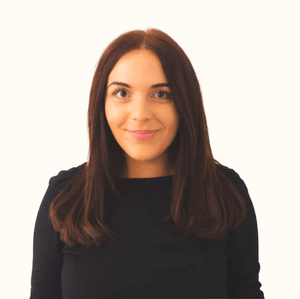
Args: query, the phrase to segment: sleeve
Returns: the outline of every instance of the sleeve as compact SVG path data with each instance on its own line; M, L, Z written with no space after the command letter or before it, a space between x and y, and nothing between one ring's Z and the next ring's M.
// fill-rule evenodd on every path
M52 177L49 181L49 185L43 198L38 211L34 229L33 246L33 258L31 282L31 290L30 299L62 299L61 278L61 271L63 263L63 256L62 252L63 244L59 239L59 233L54 230L51 222L48 216L50 203L58 193L59 189L55 177Z
M260 267L258 251L258 232L256 215L252 201L249 195L248 190L244 182L234 170L232 170L232 180L235 185L245 200L247 208L247 214L243 222L235 229L230 230L228 239L227 248L228 257L227 262L227 277L226 281L227 285L227 298L264 298L264 293L260 289L262 285L259 280L259 275Z

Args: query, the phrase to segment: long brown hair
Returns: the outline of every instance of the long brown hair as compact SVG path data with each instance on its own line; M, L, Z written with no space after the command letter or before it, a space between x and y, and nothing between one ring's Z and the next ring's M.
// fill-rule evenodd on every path
M112 202L113 195L120 198L116 185L118 176L122 172L125 161L124 152L112 135L105 116L105 104L107 80L110 73L117 62L124 54L136 49L147 49L155 53L159 59L170 87L171 95L180 116L180 123L177 134L169 148L169 156L174 166L172 197L170 208L170 213L163 221L172 217L176 228L185 236L215 240L224 238L229 228L240 224L246 215L247 209L244 199L223 170L229 169L214 159L210 145L207 124L199 82L191 63L182 49L170 36L159 30L151 28L144 31L140 30L131 31L121 35L109 44L101 56L93 78L90 94L88 111L89 153L88 161L60 191L50 204L49 217L55 230L60 232L60 239L70 246L74 246L78 243L87 246L98 246L106 242L113 242L119 235L107 226L109 219L108 207Z

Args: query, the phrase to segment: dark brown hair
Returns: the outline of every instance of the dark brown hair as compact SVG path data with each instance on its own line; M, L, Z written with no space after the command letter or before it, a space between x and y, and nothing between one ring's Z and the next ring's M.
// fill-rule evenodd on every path
M136 49L147 49L155 53L159 59L170 87L171 95L180 116L180 123L177 134L169 148L169 157L174 166L172 197L170 208L170 213L163 221L172 217L177 229L185 236L215 240L224 238L229 228L235 224L235 228L243 221L247 211L245 201L232 182L224 172L227 168L214 159L211 150L206 119L199 82L191 63L181 47L170 37L165 33L159 30L151 28L144 30L135 30L121 35L108 45L100 59L93 78L90 94L88 113L89 147L89 154L88 161L85 165L59 192L50 205L49 217L55 230L60 232L60 239L70 246L74 246L78 243L87 246L96 246L115 240L118 234L108 227L109 215L108 209L114 195L120 198L116 187L117 179L122 171L125 162L124 153L112 134L108 125L105 114L105 104L107 80L110 73L117 62L124 54Z

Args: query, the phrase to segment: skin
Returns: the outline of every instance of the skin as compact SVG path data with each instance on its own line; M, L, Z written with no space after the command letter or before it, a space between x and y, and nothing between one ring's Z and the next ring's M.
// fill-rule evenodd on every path
M156 54L151 51L143 49L144 50L134 50L122 56L116 64L109 75L107 83L107 89L105 103L105 113L108 124L115 139L124 152L126 164L120 177L131 178L151 178L172 175L174 174L174 165L170 165L169 160L168 149L175 137L179 127L180 117L171 96L168 99L168 95L158 91L163 90L170 92L169 87L164 87L150 88L151 85L162 83L168 83L160 62ZM141 141L134 139L127 130L159 130L151 139ZM108 86L113 82L121 82L129 84L131 88L118 85L114 85ZM117 88L123 89L114 95L113 94Z

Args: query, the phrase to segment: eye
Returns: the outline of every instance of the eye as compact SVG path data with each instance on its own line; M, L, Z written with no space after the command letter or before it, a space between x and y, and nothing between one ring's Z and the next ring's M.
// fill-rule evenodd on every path
M113 95L115 95L120 92L123 91L121 92L126 92L127 94L127 91L126 90L121 88L117 88L113 93Z
M161 99L169 99L171 98L171 94L166 90L159 90L154 94L163 94L166 96L164 97L158 97ZM117 88L113 93L113 95L115 95L120 92L123 92L128 93L126 92L128 91L123 88ZM123 98L121 95L121 97L117 96L119 98Z
M171 98L171 94L167 91L163 90L159 90L157 93L165 94L166 95L165 99L167 99Z

